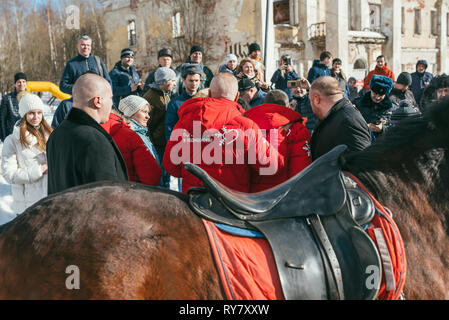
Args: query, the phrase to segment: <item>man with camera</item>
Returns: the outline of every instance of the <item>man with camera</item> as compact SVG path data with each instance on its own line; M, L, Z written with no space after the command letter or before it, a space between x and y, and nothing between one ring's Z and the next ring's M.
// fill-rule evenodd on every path
M116 63L114 67L109 74L112 82L114 107L117 109L120 101L123 98L130 95L135 95L142 96L143 94L144 84L141 80L134 65L134 54L132 50L128 48L126 48L121 51L121 60Z
M284 55L281 57L279 69L275 71L271 79L271 81L274 85L276 89L284 91L288 95L290 102L293 98L292 94L291 89L288 85L288 81L296 80L300 78L294 70L292 64L290 55Z

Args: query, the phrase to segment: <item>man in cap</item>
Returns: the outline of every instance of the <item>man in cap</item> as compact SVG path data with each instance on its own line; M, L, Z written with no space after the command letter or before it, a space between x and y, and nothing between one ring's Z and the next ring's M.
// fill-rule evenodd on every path
M94 55L91 53L92 47L92 39L87 35L81 35L78 39L76 47L78 52L78 55L67 62L61 78L59 87L62 92L72 95L72 89L77 79L87 71L92 71L106 79L110 84L112 83L106 67L103 61L99 57Z
M419 105L423 92L430 84L433 78L432 74L426 71L427 70L428 64L426 60L418 60L416 66L416 71L411 74L412 81L411 86L411 90L414 96L415 100Z
M129 95L136 95L140 96L143 95L143 91L144 85L142 82L134 64L134 53L130 48L126 48L121 51L121 60L116 63L113 69L109 73L112 83L113 92L114 96L114 106L117 110L119 101Z
M361 115L348 100L344 98L341 87L335 78L328 76L323 76L315 80L310 89L309 96L312 110L318 120L313 132L311 139L311 144L312 162L337 146L342 144L348 147L347 152L360 151L371 145L371 135L366 122Z
M182 93L177 97L169 102L165 117L165 137L168 142L173 128L179 120L178 111L182 104L186 101L190 99L196 94L201 83L201 76L203 72L201 65L197 64L189 64L185 63L182 68L181 76L183 83Z
M158 51L158 68L162 67L166 67L170 68L174 70L172 66L173 58L172 52L170 49L166 48L162 48L162 49ZM155 77L154 77L156 70L155 70L150 73L149 74L146 79L144 88L144 92L148 91L151 85L155 83ZM173 91L171 94L171 98L174 98L178 93L178 85ZM179 72L175 71L178 77L179 77ZM179 84L180 80L179 80L177 84Z
M12 133L15 123L21 118L19 114L19 107L18 94L26 91L27 82L27 78L25 74L21 72L19 72L14 75L14 82L15 86L13 91L8 93L4 95L1 101L0 110L0 137L1 141L4 141L6 137Z
M252 80L244 78L238 82L238 87L241 98L245 100L250 106L250 108L252 108L260 105L264 103L265 97L267 93L262 90L257 88L255 84Z
M390 118L392 113L393 105L388 96L393 87L393 80L388 77L380 75L373 75L370 82L369 90L363 95L356 99L355 104L362 114L370 129L374 134L376 136L384 132L390 125Z
M414 108L418 107L414 98L413 93L408 89L412 82L412 76L407 72L403 72L399 74L399 75L389 95L389 97L393 104L397 107L399 106L399 102L403 100L408 100Z
M198 45L193 45L190 50L190 54L185 63L198 64L202 65L203 72L202 77L201 83L199 89L200 90L207 88L209 88L211 81L214 76L210 68L203 64L203 56L204 52L202 47ZM182 64L175 69L180 72L181 72L182 68L184 64Z

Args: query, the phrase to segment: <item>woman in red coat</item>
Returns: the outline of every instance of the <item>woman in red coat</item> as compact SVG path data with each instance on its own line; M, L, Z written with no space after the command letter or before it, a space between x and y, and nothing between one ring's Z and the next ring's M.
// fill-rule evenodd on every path
M278 162L283 162L284 166L279 168L278 172L274 176L252 175L250 192L259 192L271 188L284 182L298 173L308 166L311 162L310 143L311 136L308 130L305 126L306 118L304 118L298 113L288 107L289 103L288 96L283 92L279 90L271 90L265 99L265 104L258 106L246 111L245 116L253 121L263 130L265 130L267 139L273 147L277 146L279 157L283 159ZM277 145L272 139L277 138ZM276 137L272 135L276 133Z
M137 133L134 132L121 116L117 115L114 111L110 113L109 121L101 125L113 138L114 141L122 154L126 164L130 181L141 183L147 185L157 186L161 178L162 172L160 167L153 156Z

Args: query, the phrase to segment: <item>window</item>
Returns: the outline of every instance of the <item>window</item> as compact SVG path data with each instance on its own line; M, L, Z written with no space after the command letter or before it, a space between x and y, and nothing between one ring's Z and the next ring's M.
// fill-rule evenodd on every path
M376 4L371 4L369 5L370 17L370 30L373 31L379 32L380 31L381 23L381 6Z
M184 34L182 28L183 21L183 17L181 14L181 12L176 12L172 17L172 37L175 38L179 38L184 36Z
M414 23L414 33L418 35L420 35L422 30L421 21L421 9L414 9L414 18L415 16Z
M273 4L273 18L274 24L289 24L290 22L290 5L289 0L282 0L280 1L274 1Z
M431 28L431 34L436 36L437 34L438 36L438 22L437 11L433 10L431 12L431 22L430 20Z
M405 9L403 6L401 9L401 34L405 34Z
M131 20L130 22L129 20L127 31L128 29L128 42L129 46L134 46L137 44L136 37L136 31L135 20Z
M449 14L448 12L446 18L447 32L447 36L449 36Z

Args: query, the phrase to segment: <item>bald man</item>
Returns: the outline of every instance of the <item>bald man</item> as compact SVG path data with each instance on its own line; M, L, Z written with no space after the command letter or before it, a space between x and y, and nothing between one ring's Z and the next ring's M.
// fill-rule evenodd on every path
M47 143L48 173L48 194L56 193L77 186L92 182L109 180L128 181L126 165L120 152L112 138L100 125L108 121L113 102L112 100L113 94L110 84L103 78L95 74L88 73L79 77L73 88L73 106L65 120L52 132Z
M211 176L229 188L246 193L250 192L251 175L274 175L281 164L278 163L278 154L276 149L270 145L255 122L243 116L244 109L236 102L238 98L238 83L234 76L228 73L221 73L214 77L211 83L208 97L194 98L186 101L178 110L179 120L174 128L164 154L163 165L169 174L175 177L182 178L182 190L185 194L189 188L201 186L201 182L184 169L184 162L191 162L203 168Z
M348 147L347 152L360 151L371 145L371 135L368 126L360 112L344 97L340 86L337 80L329 76L324 76L315 80L312 85L309 92L309 97L313 113L318 120L312 135L311 142L312 162L338 145L342 144Z

